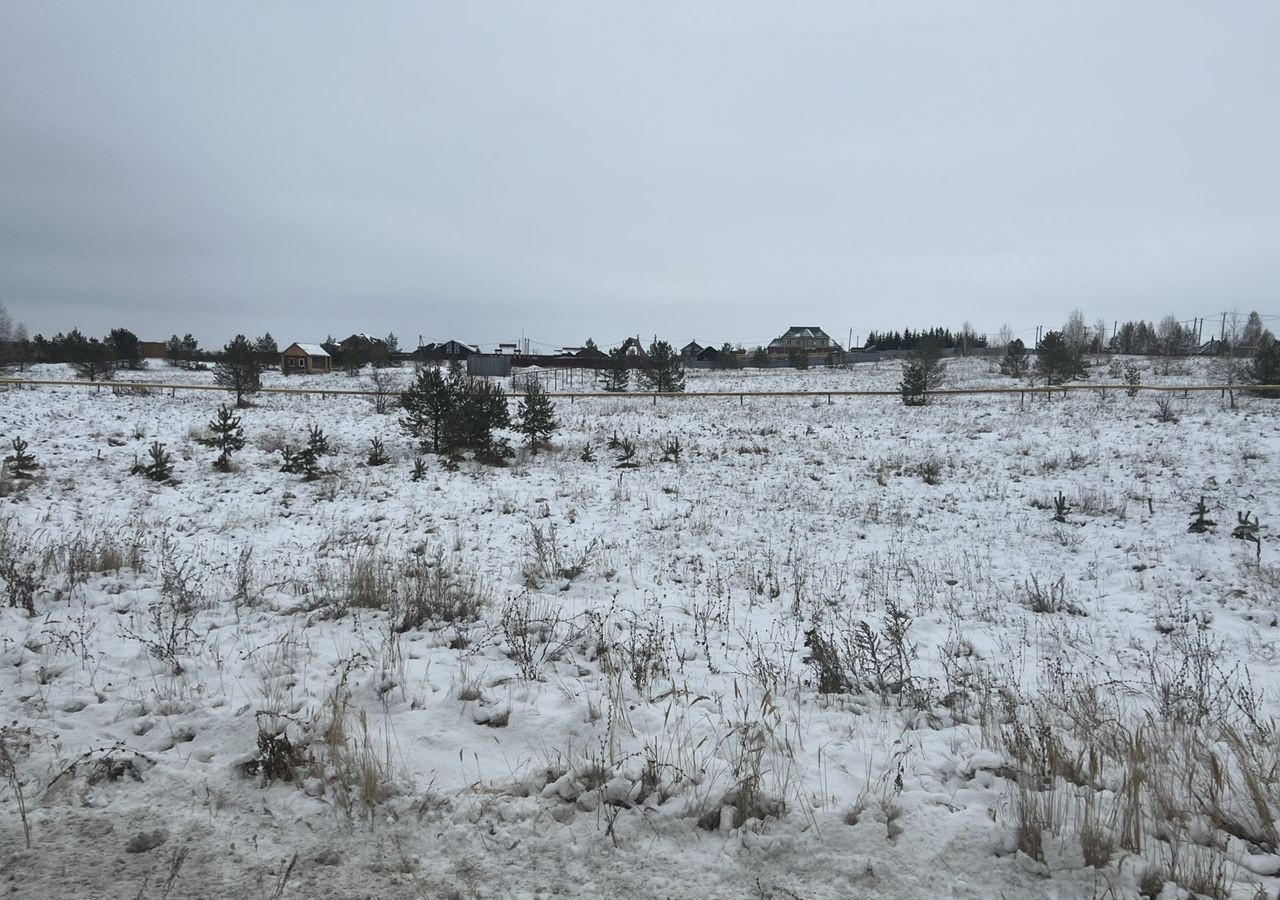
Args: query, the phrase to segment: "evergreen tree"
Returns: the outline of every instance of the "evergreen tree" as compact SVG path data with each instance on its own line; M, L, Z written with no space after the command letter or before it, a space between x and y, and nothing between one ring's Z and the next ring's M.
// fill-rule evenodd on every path
M455 379L446 379L436 366L426 366L419 370L414 383L399 396L405 412L400 424L406 433L417 439L422 451L440 453L443 443L445 424L456 403L461 383Z
M914 347L909 353L903 363L903 381L909 383L913 390L912 396L919 396L919 403L925 403L924 392L935 390L941 386L946 370L940 339L934 334L916 337Z
M555 405L542 388L540 382L535 379L529 382L525 396L518 404L516 430L526 436L530 449L535 455L540 445L546 442L558 427L558 423L555 418Z
M381 367L385 367L397 364L395 358L400 351L400 347L398 337L392 332L386 336L375 358L375 365Z
M1042 336L1037 353L1036 367L1039 374L1044 378L1047 385L1060 385L1077 378L1087 377L1084 361L1083 353L1068 342L1062 333L1057 331L1051 331Z
M215 469L225 472L230 470L232 453L244 449L245 439L240 417L236 416L226 405L220 405L216 416L208 425L215 446L220 450L220 454L214 464Z
M28 445L21 437L14 437L11 443L14 452L11 456L6 457L5 461L15 479L31 479L35 470L38 466L36 459L33 454L27 453Z
M86 338L78 329L74 329L60 340L61 354L70 363L77 378L93 381L110 380L114 374L114 366L111 359L112 351L107 345L95 338Z
M1248 368L1248 378L1254 385L1280 385L1280 344L1270 331L1264 331L1259 335L1257 351ZM1280 399L1280 392L1258 392L1263 396Z
M261 386L261 362L253 344L242 334L239 334L223 348L221 358L214 368L214 377L215 383L235 393L237 407L247 406L247 397L257 392Z
M683 364L678 354L667 341L654 339L648 350L648 356L640 372L642 384L649 390L660 393L682 392L685 388L685 376Z
M442 444L449 453L456 456L467 450L473 450L476 460L499 465L513 454L505 438L494 434L497 429L511 426L507 397L501 386L485 381L457 382L454 402L444 421Z
M717 368L732 370L740 368L740 362L739 357L734 347L729 342L725 342L720 349L716 361Z
M108 348L112 363L117 369L126 368L132 370L137 370L143 368L144 363L141 352L141 343L136 334L126 328L116 328L109 333L104 341Z
M172 456L164 449L164 445L158 442L153 442L148 452L151 461L145 464L136 458L131 469L131 474L141 474L153 481L163 483L171 480L173 468Z
M603 372L603 389L608 392L624 392L628 390L630 385L630 374L627 357L621 347L612 349L608 353L608 366Z
M903 364L903 372L899 387L900 392L904 405L913 406L919 406L927 403L927 373L924 365L918 360L907 359Z
M757 346L753 352L751 358L751 365L756 368L770 368L770 361L768 353L765 347L761 346Z
M1025 376L1029 368L1029 359L1024 342L1017 337L1007 342L1005 353L1000 362L1000 369L1003 374L1016 378Z
M165 344L165 355L168 362L175 366L182 362L190 362L199 352L198 341L189 333L180 338L175 333Z
M1264 329L1261 317L1257 311L1252 311L1248 317L1239 342L1243 346L1252 348L1258 347L1264 333Z
M280 351L276 341L268 331L254 342L254 347L261 363L265 366L279 364Z

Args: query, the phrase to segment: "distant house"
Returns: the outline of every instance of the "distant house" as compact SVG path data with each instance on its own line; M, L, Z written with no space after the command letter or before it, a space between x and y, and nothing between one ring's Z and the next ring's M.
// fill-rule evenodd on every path
M385 339L371 336L363 333L356 333L338 343L340 348L344 353L364 354L387 350L387 344Z
M498 354L506 356L513 356L517 354L517 344L514 342L505 342L499 344L497 350Z
M703 362L716 362L719 358L721 354L719 349L713 346L708 346L703 348L695 355L694 359Z
M795 353L817 353L840 352L840 347L822 328L814 326L791 326L783 335L771 341L768 347L769 354L786 356Z
M697 359L699 355L705 348L696 341L691 341L682 348L680 352L681 357L686 360Z
M440 342L433 342L420 346L414 355L420 359L427 360L440 360L465 359L474 354L479 353L478 347L455 340L449 340Z
M331 371L331 357L320 344L300 343L293 343L281 353L281 368L284 375L298 374L327 373Z
M628 337L621 345L620 350L624 356L637 357L647 357L647 353L644 348L638 337Z
M578 350L574 355L579 358L586 359L603 359L607 355L597 347L593 346L587 346Z
M162 341L139 341L139 348L141 355L144 359L164 359L166 355L166 343Z

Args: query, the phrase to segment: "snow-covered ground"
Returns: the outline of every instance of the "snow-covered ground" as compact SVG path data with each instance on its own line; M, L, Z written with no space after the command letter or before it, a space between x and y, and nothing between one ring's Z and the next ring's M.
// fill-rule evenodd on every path
M41 388L0 394L0 439L24 438L40 464L33 483L4 482L0 504L0 581L8 591L29 572L36 611L0 610L0 777L0 877L13 897L138 897L176 896L247 897L1135 897L1140 889L1274 897L1279 889L1277 700L1280 576L1272 540L1280 512L1280 402L1241 397L1235 410L1216 394L1174 399L1175 421L1157 421L1152 396L959 397L909 409L890 398L619 399L561 401L554 448L498 469L426 457L425 476L413 481L414 443L364 398L261 395L242 413L248 444L225 474L201 439L222 395ZM845 370L690 372L689 391L893 389L901 367L888 361ZM316 482L280 472L282 446L305 444L310 426L321 426L333 447ZM155 440L174 454L176 484L159 485L128 472ZM986 359L952 360L947 386L1008 385ZM619 469L605 442L613 433L636 441L639 468ZM1146 383L1203 383L1210 375L1194 360ZM267 384L362 386L362 378L269 376ZM156 366L136 379L200 383L211 375ZM1261 550L1231 533L1246 510L1260 522ZM372 437L392 451L388 466L364 464ZM1214 527L1188 532L1201 496ZM661 459L672 437L683 447L676 462ZM69 377L63 367L40 367L35 377Z

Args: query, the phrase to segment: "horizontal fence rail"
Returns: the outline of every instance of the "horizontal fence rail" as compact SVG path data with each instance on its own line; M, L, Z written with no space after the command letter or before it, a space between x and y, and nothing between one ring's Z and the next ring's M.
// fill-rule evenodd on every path
M1040 386L936 389L925 392L930 397L996 395L1065 394L1078 392L1143 391L1160 393L1249 392L1280 392L1280 385L1136 385L1099 383ZM829 400L838 397L901 397L899 390L818 390L801 391L756 391L746 390L667 392L545 392L546 396L571 400L582 399L635 398L656 399L747 398L825 398ZM29 387L41 386L108 389L120 392L153 391L196 391L232 393L230 389L214 385L202 385L122 381L80 381L2 378L0 386ZM380 391L340 388L301 388L261 387L255 393L268 394L377 397L398 396L400 390ZM508 394L513 398L523 397L523 393L518 391Z

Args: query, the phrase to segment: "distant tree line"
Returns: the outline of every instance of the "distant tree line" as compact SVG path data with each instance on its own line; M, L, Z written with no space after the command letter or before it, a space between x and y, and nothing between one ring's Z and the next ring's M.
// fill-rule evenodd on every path
M986 336L978 334L966 325L956 332L944 327L937 327L914 331L908 327L900 331L870 332L865 342L865 350L915 350L925 344L931 354L939 350L951 350L956 349L966 352L971 349L987 348L988 344Z
M130 329L115 328L102 338L85 336L77 327L70 331L47 338L40 334L28 338L23 329L21 334L15 333L5 344L3 364L23 370L30 364L45 363L68 363L74 368L78 376L92 380L109 379L118 369L139 370L145 366L139 338Z

